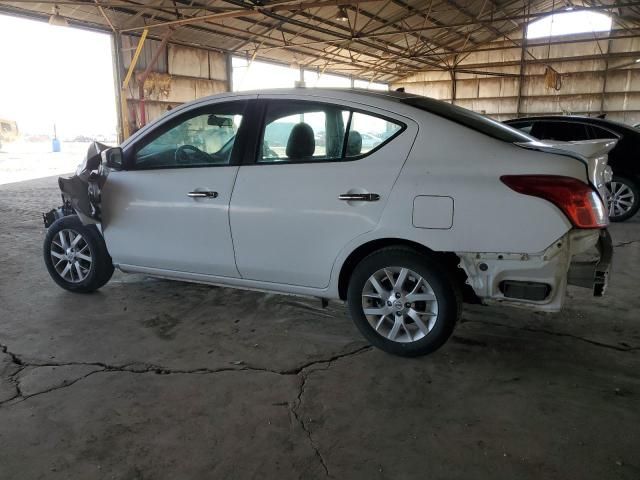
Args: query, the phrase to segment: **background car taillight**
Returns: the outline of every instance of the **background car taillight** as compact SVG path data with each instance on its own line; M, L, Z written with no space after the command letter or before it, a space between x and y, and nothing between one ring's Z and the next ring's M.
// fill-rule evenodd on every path
M554 204L561 209L576 228L601 228L608 225L608 219L604 205L598 194L591 186L571 177L548 175L506 175L500 177L501 181L518 193L542 198Z

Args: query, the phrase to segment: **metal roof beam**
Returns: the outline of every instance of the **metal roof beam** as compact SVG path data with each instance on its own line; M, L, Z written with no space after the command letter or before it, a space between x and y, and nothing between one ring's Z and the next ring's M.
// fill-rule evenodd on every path
M397 46L390 43L385 43L384 46L357 38L353 38L350 34L343 33L318 26L312 26L294 18L290 18L271 12L263 12L268 16L274 19L282 21L300 28L307 28L315 32L324 34L330 36L337 37L334 43L355 41L376 51L384 51L397 54L398 63L406 64L401 60L418 61L425 65L433 66L441 69L445 69L439 64L432 61L416 59L397 51ZM345 29L346 27L328 22L324 19L300 12L300 15L315 20L320 20L324 23L331 26ZM354 52L361 53L367 56L378 59L383 59L379 55L371 52L359 50L351 48ZM247 5L241 0L225 0L225 2L240 6ZM311 37L310 40L321 40L316 38ZM396 52L391 52L391 48L396 49ZM342 45L336 45L342 48L346 48Z
M477 20L463 22L459 22L446 25L436 25L407 29L400 31L395 31L364 33L357 38L371 38L395 35L413 32L420 32L434 30L452 29L454 28L479 25L483 22L495 24L513 20L524 20L537 18L556 13L562 13L566 11L562 9L557 9L544 12L533 12L529 14L520 14L508 15L478 22ZM574 7L574 11L605 11L617 8L621 8L633 6L640 6L640 0L633 2L619 2L608 5L602 5L583 7Z

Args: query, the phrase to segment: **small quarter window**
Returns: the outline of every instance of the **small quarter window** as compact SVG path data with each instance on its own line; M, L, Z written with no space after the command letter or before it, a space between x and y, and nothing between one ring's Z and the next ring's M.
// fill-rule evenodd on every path
M378 117L365 114L358 112L353 112L349 124L349 128L346 153L346 157L353 157L365 154L379 147L401 130L401 125Z

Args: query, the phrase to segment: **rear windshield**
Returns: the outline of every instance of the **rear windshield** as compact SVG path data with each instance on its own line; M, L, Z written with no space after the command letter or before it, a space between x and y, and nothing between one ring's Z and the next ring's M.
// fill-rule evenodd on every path
M522 142L531 142L536 140L532 137L519 130L464 108L426 97L406 97L401 100L401 102L442 117L502 141L511 143Z

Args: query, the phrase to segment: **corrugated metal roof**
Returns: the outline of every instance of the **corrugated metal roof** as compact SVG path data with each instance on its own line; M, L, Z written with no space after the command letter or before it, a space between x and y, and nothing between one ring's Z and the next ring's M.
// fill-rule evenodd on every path
M171 41L253 57L380 81L392 81L423 69L449 69L459 52L470 50L519 31L527 16L565 9L571 3L576 9L583 6L601 11L602 5L619 7L611 9L617 29L635 27L640 23L640 2L607 0L599 2L585 2L562 0L470 0L278 0L255 2L240 0L181 1L159 0L62 0L57 3L60 13L73 24L91 28L110 29L109 24L98 8L99 3L112 25L119 31L149 27L151 38L161 38L169 28L175 28ZM0 1L0 12L47 19L55 2ZM349 21L340 21L337 16L345 11ZM163 24L174 21L181 22L171 26Z

